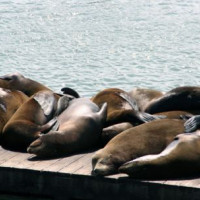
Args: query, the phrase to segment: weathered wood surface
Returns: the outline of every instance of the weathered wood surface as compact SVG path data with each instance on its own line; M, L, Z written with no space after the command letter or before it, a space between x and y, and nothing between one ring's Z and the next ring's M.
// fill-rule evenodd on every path
M109 199L116 196L119 199L186 199L190 197L190 199L197 199L200 195L200 176L185 180L140 181L134 180L129 178L124 174L119 174L102 178L91 176L91 158L93 153L78 154L68 157L43 160L35 159L32 155L25 153L21 153L9 151L0 148L0 193L5 193L30 195L54 199Z

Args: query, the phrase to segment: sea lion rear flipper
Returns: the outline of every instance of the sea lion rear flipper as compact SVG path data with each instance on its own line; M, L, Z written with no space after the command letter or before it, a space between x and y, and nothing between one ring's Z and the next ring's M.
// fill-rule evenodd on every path
M148 122L159 119L163 119L167 117L164 115L152 115L148 113L142 112L141 112L138 114L140 119L142 120L140 121L147 122Z
M54 131L58 130L59 126L59 123L56 116L55 118L54 118L44 125L42 126L41 133L43 133L44 134L49 132L50 131Z
M200 115L195 115L197 116L194 116L187 120L184 124L185 132L187 133L196 131L200 126Z
M66 87L62 88L61 87L61 91L63 92L63 94L71 95L76 98L80 98L80 96L74 89Z
M138 111L139 109L137 104L135 100L131 98L132 97L128 94L124 93L119 93L119 96L128 102L130 106L131 106L133 110Z
M104 103L103 104L100 109L98 113L97 112L98 116L100 116L100 118L103 124L104 123L105 123L107 116L107 103L106 102Z

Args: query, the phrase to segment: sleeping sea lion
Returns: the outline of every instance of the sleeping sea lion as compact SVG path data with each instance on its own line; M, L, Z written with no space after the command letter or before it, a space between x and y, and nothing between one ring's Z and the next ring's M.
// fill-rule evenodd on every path
M173 139L177 135L183 132L184 128L184 120L172 119L160 119L131 128L119 134L109 141L106 146L95 153L92 159L92 173L95 175L102 175L100 176L109 175L115 173L117 173L118 167L126 162L138 157L149 154L153 154L160 153Z
M184 126L186 126L186 124L189 118L193 117L193 114L189 112L183 111L170 111L166 112L156 113L152 115L150 115L146 113L140 113L140 117L143 121L144 123L149 122L154 120L163 118L172 119L180 119L187 120ZM101 139L101 145L103 145L103 146L107 143L114 137L120 133L128 129L136 126L138 124L133 124L129 122L122 122L124 123L120 123L110 126L109 126L103 129Z
M49 124L45 126L42 125L46 124L54 116L57 107L57 103L59 96L48 90L43 90L38 92L31 97L22 105L20 107L9 120L3 129L2 136L2 146L7 149L21 151L25 151L29 144L39 137L40 133L46 129L50 128L55 122L53 121Z
M141 124L145 122L144 118L144 114L146 117L148 114L148 118L152 120L159 118L160 117L154 116L150 116L150 114L144 113L139 112L139 110L137 104L134 99L132 99L128 93L123 90L116 88L109 88L101 91L93 97L91 99L93 102L100 106L104 103L106 102L108 105L106 122L104 127L107 127L116 124L125 122L129 122L134 125L136 125Z
M143 156L128 162L122 165L119 169L119 172L126 173L132 177L137 178L153 179L157 179L182 178L190 176L200 175L200 130L192 133L184 133L176 136L175 138L160 154Z
M151 114L161 112L167 111L178 110L189 111L194 113L195 112L199 113L200 111L200 87L184 86L186 87L178 87L168 92L159 98L155 99L156 100L153 99L147 106L144 111Z
M57 120L59 127L57 131L51 131L46 134L42 135L29 146L27 150L29 154L30 153L35 154L40 157L51 157L64 155L78 152L88 150L89 148L94 147L98 144L102 129L106 119L107 104L105 102L100 109L95 103L94 103L88 99L84 98L79 98L73 100L69 102L67 109L62 112L58 117Z

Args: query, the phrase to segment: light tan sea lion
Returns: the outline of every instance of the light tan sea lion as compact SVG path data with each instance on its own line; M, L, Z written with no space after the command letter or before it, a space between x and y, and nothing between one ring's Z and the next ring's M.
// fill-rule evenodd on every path
M20 107L9 120L5 126L2 133L2 146L7 149L21 151L25 151L29 144L39 137L40 133L46 129L50 128L53 124L46 126L42 126L45 124L53 117L56 111L57 107L58 96L52 92L48 90L43 90L38 92L31 97L22 105Z
M134 100L136 103L140 111L145 111L145 110L147 106L150 102L155 100L163 96L164 94L163 92L156 90L144 88L134 88L134 89L128 92L128 93L133 100L134 98Z
M58 117L57 122L58 120L59 127L57 131L51 131L46 134L42 135L29 146L27 150L30 153L35 154L40 157L52 157L64 155L88 150L89 148L94 147L98 144L103 126L105 122L106 118L107 105L105 102L100 109L95 103L94 103L88 99L84 98L79 98L73 100L69 102L67 109L62 112Z
M28 100L28 96L27 96L23 93L19 91L15 90L10 90L2 88L0 88L0 144L1 142L1 135L3 128L7 122L17 110L22 104Z
M92 169L93 169L92 173L95 175L100 175L102 176L117 173L118 167L126 162L141 156L149 154L153 154L160 153L173 139L177 135L183 132L184 128L183 123L184 125L184 120L172 119L160 119L162 120L157 120L137 126L129 129L119 134L108 142L108 143L104 148L100 150L95 153L92 159Z
M190 112L194 111L198 111L199 114L200 108L200 87L184 86L186 87L178 87L166 93L162 96L161 97L151 101L147 106L144 111L151 114L161 112L176 110L190 111Z
M182 178L190 176L200 175L200 130L192 133L184 133L177 136L175 138L160 154L143 156L128 162L122 165L119 169L119 172L126 173L135 178L156 179Z

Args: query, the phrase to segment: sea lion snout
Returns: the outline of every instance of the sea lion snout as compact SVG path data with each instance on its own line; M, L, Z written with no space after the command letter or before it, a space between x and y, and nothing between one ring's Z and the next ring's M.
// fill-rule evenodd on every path
M30 153L35 153L41 146L43 142L42 142L40 138L38 138L38 139L31 143L29 147L27 148L27 152Z

